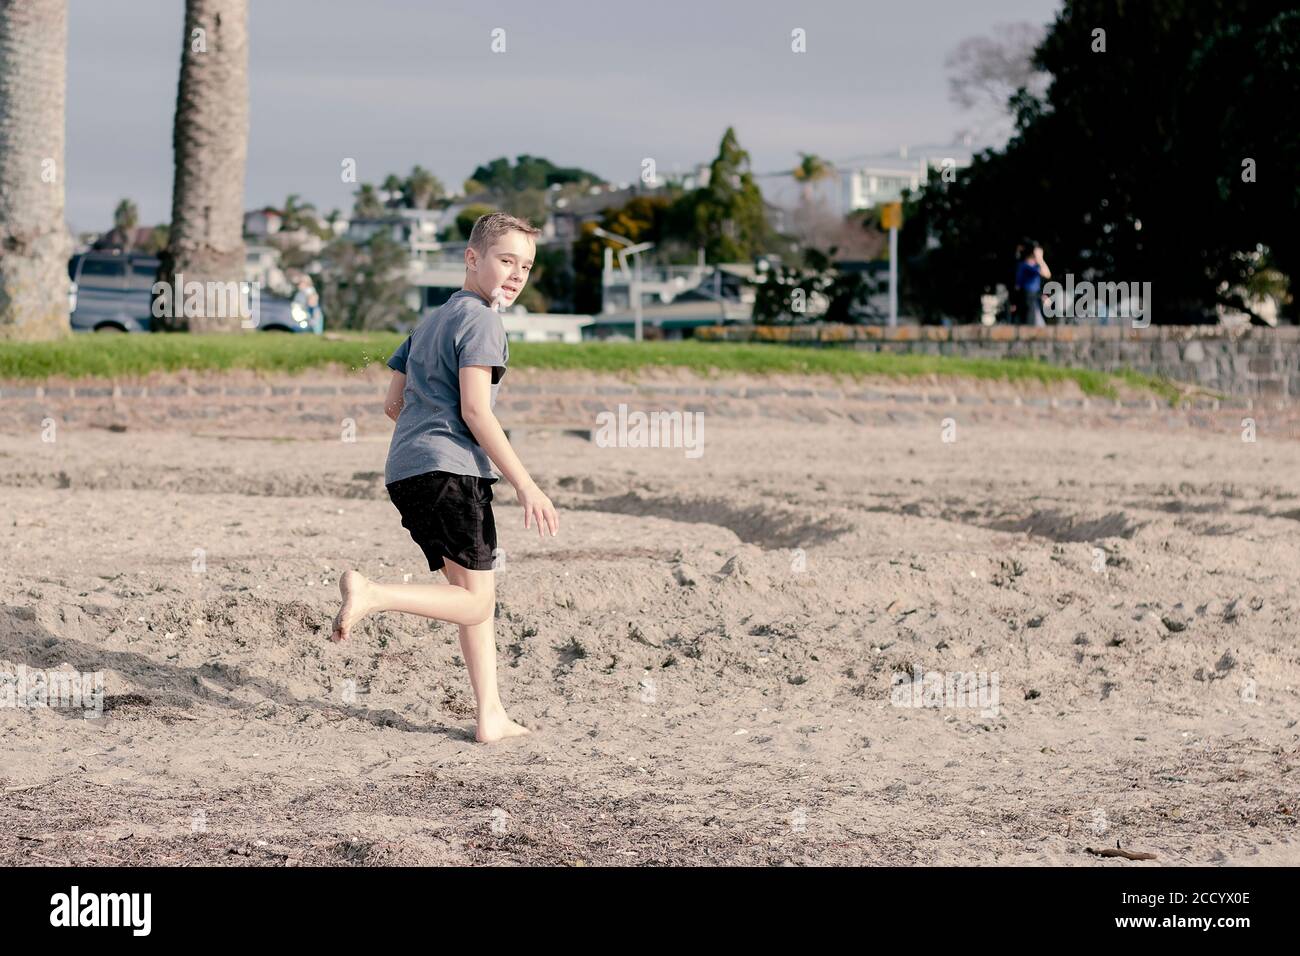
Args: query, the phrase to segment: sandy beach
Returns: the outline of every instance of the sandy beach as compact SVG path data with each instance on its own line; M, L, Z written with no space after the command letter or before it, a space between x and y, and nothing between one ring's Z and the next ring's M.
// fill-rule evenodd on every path
M707 416L698 458L678 448L609 448L555 429L519 433L514 446L562 515L557 539L525 532L512 490L499 483L494 501L502 551L496 620L502 700L533 735L487 746L473 742L473 703L453 625L390 613L367 618L344 645L327 640L344 569L389 582L433 580L382 488L389 423L378 415L360 422L354 439L258 422L62 424L55 442L15 415L0 430L0 666L103 673L103 716L62 708L0 707L0 861L6 865L178 863L233 865L356 864L1050 864L1111 866L1300 864L1300 441L1264 426L1253 443L1219 419L1135 411L1125 422L1065 409L956 411L925 405L864 420ZM952 703L942 675L977 674L996 699ZM1152 863L1098 858L1087 850L1116 846L1156 854Z

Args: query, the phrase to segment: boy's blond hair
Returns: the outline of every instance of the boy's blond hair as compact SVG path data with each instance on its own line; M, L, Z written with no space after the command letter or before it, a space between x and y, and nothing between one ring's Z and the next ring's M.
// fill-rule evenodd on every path
M495 241L510 231L519 231L534 239L541 234L541 230L533 226L530 222L503 212L494 212L479 217L472 228L468 245L480 254L485 254Z

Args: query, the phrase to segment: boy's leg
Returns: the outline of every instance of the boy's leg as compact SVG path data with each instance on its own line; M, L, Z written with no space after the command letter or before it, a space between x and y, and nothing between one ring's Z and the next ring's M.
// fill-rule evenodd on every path
M451 584L400 584L388 585L371 581L356 571L348 570L340 579L342 605L335 621L332 639L338 641L346 639L352 627L368 614L380 611L400 611L465 625L477 624L491 617L494 609L494 596L490 572L477 572L488 576L486 583L482 578L467 578L464 587Z
M476 700L477 714L477 739L482 742L528 733L527 729L510 720L499 698L496 669L497 648L495 643L494 614L490 614L486 619L476 624L458 625L461 650ZM443 572L451 584L473 591L484 591L492 596L491 606L495 609L494 570L478 571L467 569L448 559L444 559Z
M496 681L496 653L494 623L494 615L489 615L485 620L475 624L458 624L460 644L471 684L480 712L501 708ZM476 571L465 568L449 560L445 560L443 571L450 583L469 590L470 578L481 576L485 581L477 585L493 595L493 605L495 605L494 586L494 571Z
M476 740L486 742L529 733L528 729L510 720L500 702L496 680L496 653L493 618L495 606L494 571L471 571L444 557L443 571L449 584L416 585L412 584L385 585L370 581L355 571L347 571L340 580L343 603L335 622L332 638L337 641L346 638L351 627L369 613L384 610L398 610L459 624L461 648L476 698L477 712Z

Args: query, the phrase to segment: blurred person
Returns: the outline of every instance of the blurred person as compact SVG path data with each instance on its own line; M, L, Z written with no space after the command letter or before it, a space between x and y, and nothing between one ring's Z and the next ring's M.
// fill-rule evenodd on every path
M1020 248L1021 261L1018 267L1015 282L1022 313L1018 323L1040 327L1045 326L1042 305L1042 288L1044 280L1051 279L1051 273L1045 261L1042 247L1035 242L1025 242Z
M319 297L307 273L295 271L291 278L295 288L292 301L296 302L302 305L309 315L313 332L318 334L323 332L323 314L319 304Z

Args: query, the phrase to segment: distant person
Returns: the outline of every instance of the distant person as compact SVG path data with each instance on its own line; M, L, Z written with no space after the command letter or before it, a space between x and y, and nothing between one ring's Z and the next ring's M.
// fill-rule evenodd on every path
M492 509L493 463L515 490L527 530L535 521L538 533L558 534L556 509L521 464L493 411L500 382L507 370L508 342L502 319L493 306L510 304L522 292L535 258L537 229L525 221L503 213L490 213L476 220L465 253L466 272L463 287L421 321L388 363L393 370L385 411L396 422L385 467L386 490L405 527L426 556L431 572L442 571L448 584L380 584L351 569L340 577L341 603L331 638L342 641L363 617L377 611L400 611L458 624L463 657L477 704L476 740L487 742L531 732L508 717L497 692L494 622L497 532Z
M1016 285L1022 313L1018 324L1031 324L1037 327L1045 326L1042 308L1042 289L1043 281L1051 278L1051 273L1044 259L1042 247L1033 242L1023 244L1020 250L1022 258L1016 274Z
M323 314L319 304L319 297L308 275L300 272L295 274L293 280L296 288L292 300L302 305L309 315L312 331L318 334L323 332Z

